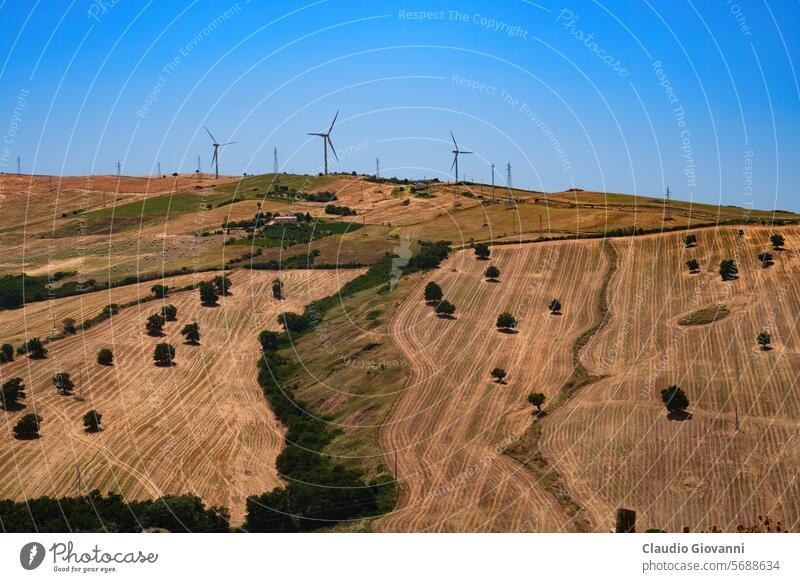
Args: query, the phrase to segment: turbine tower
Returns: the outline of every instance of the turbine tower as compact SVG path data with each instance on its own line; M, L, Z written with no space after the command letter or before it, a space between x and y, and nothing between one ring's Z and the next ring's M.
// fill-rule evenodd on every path
M212 139L213 153L211 164L215 167L215 179L219 179L218 149L223 146L238 143L234 141L223 143L218 143L207 127L204 126L204 128Z
M307 135L323 137L324 155L324 174L328 174L328 148L329 144L337 161L338 161L338 156L330 138L330 134L340 111L337 111L327 132L309 133Z
M273 174L277 174L279 170L278 159L278 154L276 146L273 151Z
M491 165L491 175L492 197L492 201L494 202L496 198L495 195L495 175L494 173L495 165L493 162Z
M464 150L460 150L454 137L451 130L450 134L454 144L455 149L451 152L454 154L453 164L451 166L451 170L455 167L455 182L458 183L458 156L461 154L472 154L473 152L468 151Z

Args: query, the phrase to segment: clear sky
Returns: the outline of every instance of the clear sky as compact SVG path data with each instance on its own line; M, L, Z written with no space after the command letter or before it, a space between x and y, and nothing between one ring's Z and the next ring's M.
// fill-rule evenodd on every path
M490 181L489 163L497 164L497 181L502 184L510 161L514 186L553 191L572 187L660 196L668 184L674 197L714 203L800 211L800 96L795 59L800 53L800 4L796 0L559 2L522 0L459 2L257 1L0 0L4 35L0 36L0 171L15 171L18 155L24 172L63 174L114 173L118 158L125 174L150 174L160 161L163 171L194 171L198 154L205 172L212 152L204 124L222 141L239 141L221 151L221 171L228 174L268 172L276 146L283 171L319 172L322 161L322 141L304 134L324 130L337 110L342 111L332 136L341 161L331 160L331 170L373 173L378 156L382 175L452 178L449 130L472 155L462 156L459 166L467 180Z

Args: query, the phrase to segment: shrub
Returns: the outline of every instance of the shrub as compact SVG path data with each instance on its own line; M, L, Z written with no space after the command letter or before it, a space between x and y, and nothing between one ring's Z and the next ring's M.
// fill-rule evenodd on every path
M161 312L162 317L167 321L177 321L177 308L173 305L167 305L162 307Z
M496 323L496 327L502 330L507 330L514 329L518 326L518 322L512 314L508 312L502 312L498 317Z
M431 303L440 301L443 297L443 292L440 286L436 283L431 281L426 286L424 290L424 297L425 301Z
M695 273L699 272L700 268L699 262L695 259L691 259L687 261L686 260L686 265L689 270L690 273Z
M0 348L0 363L8 362L12 362L14 359L14 346L8 343L4 343Z
M212 279L212 283L218 295L222 296L226 296L230 294L230 290L232 286L232 283L230 279L224 276L217 276Z
M41 340L37 337L31 339L27 341L25 348L26 348L26 352L30 358L35 359L42 359L46 357L48 350L44 346Z
M97 358L97 363L101 365L108 366L113 365L113 351L109 348L103 348L98 351Z
M544 403L546 399L545 394L540 392L533 392L528 395L528 401L531 405L536 406L537 412L541 413L541 407Z
M118 314L120 308L118 304L113 303L106 306L102 309L101 314L105 319L112 316Z
M697 242L697 238L695 234L689 234L684 237L684 242L686 247L689 247L696 246Z
M283 326L285 331L297 334L305 332L310 326L310 321L305 316L290 312L285 312L278 315L277 320L279 324Z
M772 244L774 249L778 250L784 247L785 241L784 237L778 233L771 235L770 240Z
M186 342L190 344L195 345L199 344L200 340L200 334L199 325L196 321L185 325L182 329L181 333L184 337Z
M201 301L201 304L205 306L212 306L216 305L219 297L215 287L211 282L200 282L198 287Z
M738 268L734 260L730 259L725 260L721 261L719 271L719 273L723 281L730 281L735 279L738 273Z
M153 314L148 317L145 327L147 331L148 335L155 337L163 335L163 328L165 324L165 318L158 314Z
M548 304L548 308L552 314L556 315L561 313L562 306L559 300L558 299L554 299Z
M766 351L768 349L771 342L771 336L767 331L763 331L757 335L757 343L761 346L762 351Z
M484 274L486 279L491 281L495 281L500 274L500 270L496 266L490 265L486 270Z
M456 309L453 304L446 300L441 300L436 306L434 310L437 315L441 317L448 317L452 316Z
M275 331L265 330L259 334L259 342L263 352L273 352L277 350L282 342L283 338L281 334Z
M494 378L496 382L502 384L504 379L507 375L506 371L503 368L497 367L491 370L490 375Z
M75 327L76 321L72 318L65 318L62 322L62 330L64 334L68 334L72 335L76 334L76 325Z
M488 260L491 252L489 247L487 243L478 243L474 245L474 252L477 258L483 260Z
M283 283L279 278L275 278L272 282L272 293L274 298L278 300L284 299L284 287Z
M168 296L170 289L168 285L158 284L151 287L151 291L154 297L161 299L165 298Z
M21 399L25 398L24 385L22 379L18 377L15 377L2 384L2 388L0 390L0 404L2 404L4 410L9 410L14 408Z
M757 255L758 260L761 262L763 268L767 268L773 264L773 255L768 252L764 252Z
M62 372L54 375L52 382L56 389L58 393L62 395L66 395L70 394L73 390L75 385L71 380L70 376L67 372Z

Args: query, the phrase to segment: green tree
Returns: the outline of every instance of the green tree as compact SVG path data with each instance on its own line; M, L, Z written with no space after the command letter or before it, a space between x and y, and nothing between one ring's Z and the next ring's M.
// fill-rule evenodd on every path
M35 359L42 359L47 356L48 350L44 346L42 341L37 337L28 340L26 344L26 351L30 358Z
M196 322L187 324L182 328L181 333L184 337L186 342L192 345L198 345L200 341L200 335L199 324Z
M119 313L120 308L118 304L113 303L106 306L102 309L101 314L104 318L110 317Z
M500 274L500 269L493 265L490 265L486 270L484 274L486 279L492 281L496 281Z
M435 306L434 310L437 315L441 317L451 317L454 313L456 309L453 304L446 300L442 300Z
M162 306L161 313L162 317L167 321L177 321L177 309L174 305L170 305Z
M490 375L494 378L496 382L500 384L504 383L504 380L507 375L507 373L503 368L497 367L491 370Z
M675 385L673 385L661 391L661 395L662 401L669 412L675 412L684 411L689 406L689 402L688 398L682 389Z
M22 379L18 377L15 377L2 384L0 395L3 398L1 403L5 411L15 408L21 399L25 398L24 385Z
M424 297L426 302L430 303L434 303L440 301L443 297L443 292L440 286L436 282L430 281L426 286L424 290Z
M761 262L762 268L767 268L773 264L773 255L768 252L764 252L757 255L758 260Z
M41 416L34 414L27 414L22 416L13 429L14 434L17 439L23 440L39 438L39 434L40 426L43 420Z
M230 294L230 290L232 287L232 283L230 279L225 276L217 276L213 278L212 282L218 295L222 296L226 296Z
M154 360L157 366L167 367L172 366L175 356L175 348L169 343L164 342L156 345L154 351Z
M282 335L276 331L268 330L264 330L259 335L259 341L263 352L273 352L278 349L282 341Z
M554 299L549 303L548 308L552 314L556 315L561 313L562 306L560 301L558 299Z
M0 348L0 363L12 362L14 359L14 349L13 345L8 343L4 343Z
M781 235L776 233L770 236L770 240L772 244L774 249L778 250L784 247L785 241L784 237Z
M544 403L546 399L545 394L540 392L531 392L528 396L528 401L531 405L536 406L538 413L541 413L541 407Z
M163 328L165 324L165 318L156 313L149 316L146 323L146 328L148 335L155 337L163 335Z
M202 305L207 306L212 306L216 305L219 298L215 287L211 282L199 282L199 292Z
M168 285L156 284L151 287L151 291L154 297L161 299L165 298L168 296L170 289Z
M285 298L284 293L284 285L280 278L275 278L272 282L272 293L274 298L278 300L282 300Z
M52 382L56 388L58 393L62 395L69 395L73 390L75 385L71 380L69 373L63 372L54 375Z
M306 317L292 312L285 312L278 315L277 320L279 324L283 326L285 331L298 334L304 332L310 327L310 323Z
M491 252L488 243L476 243L474 246L474 252L477 258L483 260L488 260Z
M101 426L102 414L97 411L93 409L87 412L83 417L83 424L85 428L86 432L95 433L101 431Z
M62 330L64 334L74 335L77 332L76 327L76 321L72 318L65 318L62 322Z
M101 348L97 354L97 363L101 365L108 366L113 365L113 351L109 348Z
M760 346L762 351L767 351L771 343L771 336L767 331L763 331L757 335L757 341Z
M696 246L697 242L697 238L695 234L689 234L684 237L684 242L686 247L689 247Z
M496 323L497 328L503 331L506 331L517 328L518 322L512 314L508 312L502 312L498 317Z
M699 262L695 259L691 259L687 261L686 260L686 265L688 268L690 273L695 273L699 272L700 268L700 266Z
M730 281L736 278L738 272L738 268L734 260L730 259L725 260L721 261L719 271L719 273L723 281Z

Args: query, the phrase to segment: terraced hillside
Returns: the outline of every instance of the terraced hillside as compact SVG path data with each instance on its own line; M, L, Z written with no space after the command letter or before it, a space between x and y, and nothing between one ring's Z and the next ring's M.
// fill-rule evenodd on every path
M23 409L1 412L0 447L0 498L26 499L30 497L71 495L92 489L118 492L134 500L168 493L200 495L208 504L229 506L234 524L242 521L246 495L264 492L279 484L273 463L282 446L282 430L268 407L257 381L258 334L262 329L277 328L276 315L283 311L299 311L310 301L331 294L362 271L295 271L281 272L287 298L283 302L273 298L270 287L276 272L237 271L230 274L233 284L232 295L220 299L219 307L201 307L196 290L176 293L162 303L159 299L124 309L118 315L86 331L50 343L47 360L20 358L0 366L0 382L19 376L25 382L27 397ZM149 337L145 332L145 320L165 303L178 307L177 321L166 323L166 338ZM44 418L39 440L14 440L11 429L20 416L34 411ZM60 300L57 309L67 313L79 313L81 303L95 308L108 302L106 291ZM168 368L155 367L153 360L154 345L165 340L176 346L175 366ZM58 372L68 372L76 385L74 396L58 396L51 379ZM84 433L81 418L91 408L101 412L104 431L94 434ZM186 345L179 333L184 324L197 320L202 335L200 346ZM95 356L102 346L114 349L114 366L97 365ZM200 279L210 279L213 274L199 275Z

